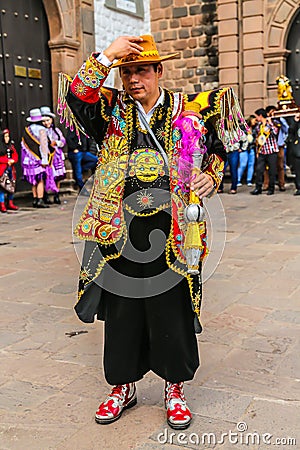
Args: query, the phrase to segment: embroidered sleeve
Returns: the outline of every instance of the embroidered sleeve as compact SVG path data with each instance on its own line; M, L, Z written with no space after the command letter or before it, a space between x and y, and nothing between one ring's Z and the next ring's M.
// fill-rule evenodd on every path
M88 103L96 103L99 99L99 91L101 87L109 73L110 68L100 63L96 58L97 54L92 54L81 67L71 83L71 90L73 94L81 100Z
M218 189L223 177L224 162L223 161L219 156L215 154L211 154L205 163L204 162L203 170L205 173L211 176L214 182L214 188L216 192Z

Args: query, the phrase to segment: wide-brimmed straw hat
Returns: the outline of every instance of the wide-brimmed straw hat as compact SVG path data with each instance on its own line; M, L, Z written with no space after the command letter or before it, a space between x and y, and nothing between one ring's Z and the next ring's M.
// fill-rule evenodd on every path
M49 106L41 106L40 109L42 116L46 116L48 117L55 118L56 116L55 114L51 112L51 110Z
M27 118L26 119L27 121L32 123L41 121L43 120L43 116L42 116L40 108L34 108L29 111L29 115L31 115Z
M166 60L172 59L179 55L179 53L175 53L163 56L160 55L157 49L154 39L152 35L144 35L140 36L143 40L143 42L137 42L144 50L140 54L136 54L132 53L120 59L111 66L114 67L119 67L140 64L149 64L162 62Z

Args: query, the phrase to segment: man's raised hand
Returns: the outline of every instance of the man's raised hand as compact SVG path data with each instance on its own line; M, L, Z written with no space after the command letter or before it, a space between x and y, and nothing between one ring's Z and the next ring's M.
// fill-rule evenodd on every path
M112 63L115 59L119 59L133 53L139 55L143 51L143 47L141 47L138 43L143 41L142 37L134 36L121 36L114 40L107 49L102 52Z

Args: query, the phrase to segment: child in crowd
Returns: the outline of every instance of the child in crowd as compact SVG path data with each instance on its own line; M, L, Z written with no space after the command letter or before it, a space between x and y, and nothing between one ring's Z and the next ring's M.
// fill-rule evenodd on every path
M14 187L16 179L16 175L15 164L18 160L18 155L16 150L14 146L11 141L10 135L10 131L8 129L4 129L1 133L0 144L0 181L5 175L6 180L5 184L0 185L0 213L6 213L8 209L15 211L19 209L13 202L14 191ZM5 203L5 195L7 195L7 206ZM7 186L11 186L10 190Z

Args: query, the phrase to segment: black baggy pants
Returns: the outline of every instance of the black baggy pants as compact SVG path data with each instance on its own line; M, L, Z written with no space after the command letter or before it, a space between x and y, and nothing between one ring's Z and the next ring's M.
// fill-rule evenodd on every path
M179 277L178 282L165 291L149 296L141 295L141 297L131 298L124 294L114 292L115 284L109 289L103 289L101 296L101 315L105 321L104 371L107 382L112 385L138 381L146 373L151 370L164 379L174 383L192 379L199 365L198 347L194 327L194 313L192 308L188 283L184 277ZM110 261L110 265L115 271L124 275L142 278L146 282L155 283L155 275L170 271L166 263L166 256L164 250L154 261L143 263L126 259L126 250L118 259ZM149 236L152 230L160 229L168 236L170 225L170 215L163 211L147 219L135 217L130 226L131 244L141 252L149 247Z

